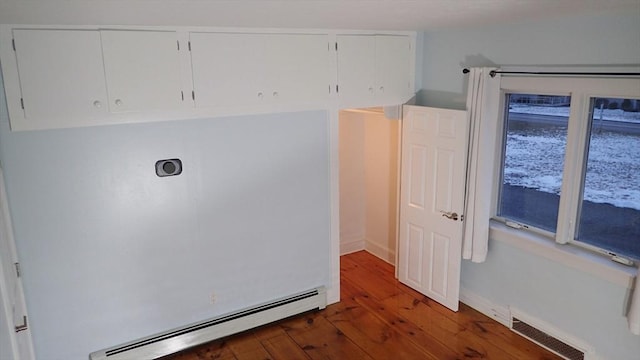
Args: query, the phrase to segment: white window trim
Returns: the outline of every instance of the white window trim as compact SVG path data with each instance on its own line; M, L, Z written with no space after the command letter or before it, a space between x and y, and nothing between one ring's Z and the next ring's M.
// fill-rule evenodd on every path
M604 256L577 246L568 246L554 242L548 238L534 232L511 228L499 221L491 220L489 234L491 241L499 241L533 254L550 260L621 286L631 288L634 277L638 272L637 267L626 266L615 262Z
M563 195L560 200L558 222L555 238L541 229L514 229L504 224L505 220L496 216L502 166L497 166L493 190L494 212L490 227L490 239L505 242L522 249L629 288L635 275L638 271L636 267L625 266L614 262L607 257L589 250L581 243L574 240L577 218L574 209L578 208L581 197L582 187L563 179L582 178L582 167L585 161L588 126L587 122L572 120L578 118L587 118L592 97L640 98L640 92L637 79L515 76L502 76L501 81L500 119L504 121L504 101L506 93L526 93L564 95L571 95L571 107L567 137L566 155L575 161L565 161L561 191ZM497 148L496 161L502 161L502 143ZM566 246L562 244L573 244L577 246Z

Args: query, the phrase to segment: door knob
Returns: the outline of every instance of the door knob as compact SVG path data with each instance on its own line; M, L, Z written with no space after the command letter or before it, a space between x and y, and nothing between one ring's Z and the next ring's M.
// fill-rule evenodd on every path
M442 216L452 220L457 221L458 219L458 214L455 212L448 212L440 211L442 214Z

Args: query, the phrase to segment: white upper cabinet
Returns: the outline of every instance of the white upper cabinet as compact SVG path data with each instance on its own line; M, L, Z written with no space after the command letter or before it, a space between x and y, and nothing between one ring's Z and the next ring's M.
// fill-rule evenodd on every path
M21 92L21 97L16 95L8 106L15 111L10 112L12 130L18 130L74 126L80 118L88 125L101 122L108 111L108 100L104 74L100 35L99 31L69 30L14 30L15 57L18 65L19 85L17 89L6 88L6 92L13 91ZM23 104L18 106L18 101Z
M183 93L181 81L178 39L176 32L164 31L136 31L104 30L101 33L106 78L109 98L109 108L111 112L123 112L157 110L171 110L180 108L183 103Z
M411 40L409 36L397 35L337 35L337 63L339 92L338 92L340 108L351 107L360 107L402 104L411 98L413 92L411 84Z
M330 88L329 63L329 44L327 35L280 34L270 36L269 46L267 50L267 61L270 69L266 72L268 89L273 100L281 105L297 104L310 108L327 108Z
M16 25L0 25L0 57L11 130L31 130L197 118L211 118L216 116L392 105L404 103L413 95L413 53L411 44L416 40L410 33L376 35L365 32L337 34L329 31L237 30L208 28L138 27L116 27L104 28L81 26L70 29L56 26L28 28Z
M339 85L338 93L341 107L365 107L370 106L374 103L375 71L375 36L355 35L339 35L337 38L337 53L338 87Z
M408 36L376 35L376 42L375 58L376 64L376 84L377 88L375 89L376 101L379 105L390 105L401 104L407 101L413 96L413 92L411 88L411 44Z
M290 34L206 33L190 33L195 105L198 108L214 108L226 110L242 107L247 111L281 111L298 108L328 108L329 88L329 52L327 35Z
M257 34L206 33L190 33L191 59L193 75L194 99L196 108L234 108L264 99L265 83L264 74L267 68L266 63L266 40L269 35Z

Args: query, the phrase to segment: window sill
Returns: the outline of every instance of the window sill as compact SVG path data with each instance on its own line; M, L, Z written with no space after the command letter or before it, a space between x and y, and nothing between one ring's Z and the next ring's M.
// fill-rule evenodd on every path
M494 240L501 241L526 251L584 272L627 288L631 288L633 279L638 272L637 268L619 264L611 260L604 256L596 254L584 249L574 246L558 244L540 235L531 232L511 228L500 222L492 220L490 223L490 238Z

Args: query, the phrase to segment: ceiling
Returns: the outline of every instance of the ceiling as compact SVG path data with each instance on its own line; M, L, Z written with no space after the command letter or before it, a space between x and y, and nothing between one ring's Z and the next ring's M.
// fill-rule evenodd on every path
M430 30L442 28L460 28L502 23L515 23L567 16L596 14L602 12L636 12L640 19L640 0L0 0L0 23L9 24L107 25L161 25L237 27L315 28L338 29L419 30Z

